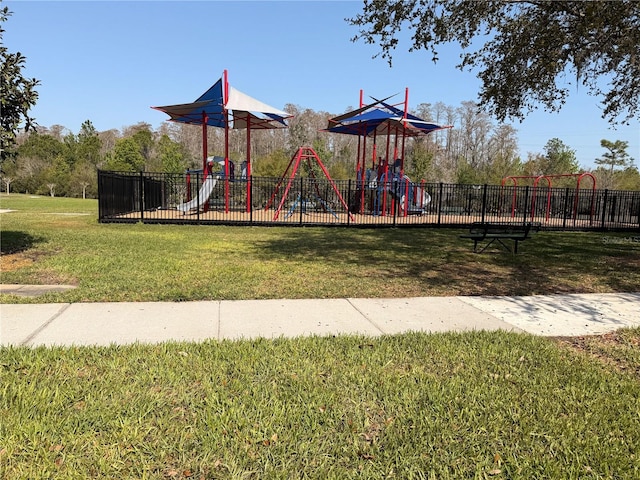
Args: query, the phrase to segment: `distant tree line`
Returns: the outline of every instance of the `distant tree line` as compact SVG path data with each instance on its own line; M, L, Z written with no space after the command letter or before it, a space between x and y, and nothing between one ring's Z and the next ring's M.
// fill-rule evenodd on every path
M640 81L638 57L640 53L639 2L631 0L612 2L570 2L427 0L365 1L362 13L347 21L360 29L354 39L379 44L382 56L389 60L398 43L397 33L405 26L413 32L413 50L427 49L437 61L437 46L454 41L465 49L481 35L480 50L466 50L459 68L479 68L482 85L478 104L468 101L455 108L442 103L418 105L414 113L423 119L453 127L405 142L405 173L415 181L482 184L498 184L506 176L524 175L533 176L582 172L574 150L557 138L550 138L542 152L528 153L525 160L518 155L516 130L504 122L509 118L522 118L539 104L552 111L559 110L568 95L569 87L559 87L555 79L570 72L592 93L603 98L604 116L613 122L635 118L640 110ZM8 51L2 44L5 23L11 14L7 7L0 8L0 81L1 85L0 178L5 191L80 197L97 197L97 170L178 172L201 167L201 127L165 122L156 130L144 122L118 130L97 131L89 119L83 123L77 134L60 125L40 127L28 112L37 103L40 80L23 77L25 56ZM254 176L282 176L294 152L301 146L313 146L335 179L355 178L355 161L360 150L357 137L323 132L331 115L289 104L285 108L292 116L289 129L252 131L250 150ZM603 155L595 160L598 188L640 190L640 173L627 152L628 142L602 139ZM247 157L245 131L230 131L230 158L239 163ZM224 131L210 128L208 132L209 155L223 155ZM375 154L369 138L365 154L373 163L377 152L387 155L387 138L377 138ZM601 91L601 77L606 77L609 91ZM555 180L554 186L566 186Z
M165 121L156 131L148 123L140 123L117 130L97 131L89 119L81 125L78 135L59 125L19 133L15 154L4 162L2 168L3 191L89 198L97 197L97 170L136 171L179 173L202 167L202 131L200 127ZM457 109L440 103L419 105L412 113L436 123L456 127L405 140L405 173L415 181L475 184L499 184L504 177L512 175L542 175L583 172L574 150L557 138L549 139L542 152L528 154L526 159L519 158L517 132L511 125L496 124L472 102L463 102ZM336 115L288 104L284 109L292 115L288 129L253 131L251 137L252 173L257 176L280 177L284 172L292 156L300 146L313 146L334 179L354 179L359 137L324 132L328 118ZM595 170L599 188L640 190L640 173L627 153L628 142L602 140L603 155L594 161L598 166ZM246 131L231 129L229 138L230 158L238 164L246 158ZM209 155L224 155L224 129L208 128ZM376 151L386 157L387 138L379 136L376 140ZM366 157L373 163L373 140L368 138ZM554 180L554 186L576 185L574 179ZM390 143L391 153L396 144Z

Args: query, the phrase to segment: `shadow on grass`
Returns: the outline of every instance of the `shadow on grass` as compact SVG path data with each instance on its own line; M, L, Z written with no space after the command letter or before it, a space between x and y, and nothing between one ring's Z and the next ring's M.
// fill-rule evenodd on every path
M627 243L604 242L601 234L543 232L522 243L516 256L499 249L489 250L482 254L472 254L472 243L458 237L462 231L450 229L392 229L386 230L293 229L283 232L276 238L261 241L259 255L266 260L282 260L306 262L320 261L362 271L377 271L388 280L408 281L426 294L489 295L528 295L562 293L585 293L611 290L623 292L637 291L640 280L640 246Z
M0 253L4 255L7 254L13 254L25 251L31 248L36 244L42 241L42 238L34 236L30 234L18 231L0 231Z

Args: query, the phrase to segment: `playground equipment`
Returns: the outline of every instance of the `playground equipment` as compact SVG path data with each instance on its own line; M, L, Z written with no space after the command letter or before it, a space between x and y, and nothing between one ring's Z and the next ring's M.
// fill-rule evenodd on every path
M232 182L235 177L235 163L229 160L226 162L224 157L216 156L211 156L207 158L207 167L204 171L200 170L194 170L187 171L186 180L187 201L176 206L177 210L182 211L184 215L189 211L200 208L204 211L208 211L209 204L208 203L209 198L213 192L218 180L222 178L226 178L225 170L229 170L229 178ZM191 200L191 173L203 174L204 180L196 198ZM213 167L216 165L220 166L220 170L216 172Z
M387 193L393 193L390 208L394 210L394 202L405 198L400 208L405 216L413 212L422 211L427 196L421 193L417 194L417 187L404 175L405 139L428 134L441 129L451 128L451 126L443 126L428 122L408 113L408 88L406 88L404 102L395 105L387 103L391 96L381 100L373 98L374 102L367 105L363 104L363 90L360 91L360 108L330 119L327 127L324 131L358 136L358 150L356 166L356 177L358 181L359 206L351 210L365 212L366 191L371 188L371 171L377 171L376 180L379 189L376 195L374 213L379 213L384 216L388 212ZM371 170L366 168L367 137L373 137ZM386 150L384 159L378 153L377 139L379 135L386 138ZM380 187L380 183L391 186L392 182L402 183L405 190L404 195L399 195L396 188ZM393 175L389 173L389 158L395 159ZM393 155L391 152L392 136L393 138ZM412 204L411 199L416 199Z
M366 180L364 182L359 179L358 184L359 189L356 193L356 199L359 203L361 198L366 196L365 190L373 191L374 195L372 200L373 204L371 209L373 214L383 216L393 214L394 208L394 202L397 202L402 216L423 214L427 206L431 201L431 197L425 188L425 182L415 183L406 175L399 173L394 166L391 170L388 166L383 165L377 170L367 169L365 173ZM394 165L399 165L399 158Z
M587 172L579 174L558 174L523 176L508 176L503 178L500 185L504 188L505 184L508 180L512 180L514 186L513 193L511 211L511 218L515 217L516 203L516 198L518 183L518 179L534 179L533 188L531 210L531 219L533 220L535 216L536 195L539 181L543 179L547 181L547 202L545 212L545 221L549 221L550 216L552 193L552 178L572 177L577 179L574 199L573 214L573 219L577 218L580 193L580 185L583 178L588 177L592 179L590 214L590 223L593 223L595 208L595 202L596 180L593 174Z
M319 167L326 178L329 182L336 196L347 212L352 222L354 219L349 210L347 205L332 179L328 171L315 151L310 147L300 147L297 152L293 155L284 173L278 182L274 191L265 207L265 211L272 207L274 199L277 195L284 180L288 175L288 180L287 184L277 208L274 214L273 221L277 220L286 201L299 168L302 161L306 161L310 178L314 189L312 193L315 201L319 203L322 209L337 218L335 211L330 207L329 203L323 198L317 183L312 161ZM298 206L305 209L313 204L313 201L303 197L302 192L299 192L296 199L293 203L285 218L288 218Z
M214 189L219 177L217 176L209 175L204 181L201 188L198 193L197 197L185 203L177 205L176 208L184 214L185 214L189 211L204 207Z
M170 121L202 126L203 158L203 169L206 181L207 173L207 126L225 128L225 169L224 173L225 187L225 212L229 213L229 186L230 176L229 153L229 129L247 129L246 168L246 178L251 179L250 136L252 129L265 129L284 128L288 126L285 121L291 115L259 101L237 90L229 85L227 71L225 69L222 77L194 102L157 107L150 107L170 115ZM251 198L251 186L248 180L247 185L247 212L250 212Z

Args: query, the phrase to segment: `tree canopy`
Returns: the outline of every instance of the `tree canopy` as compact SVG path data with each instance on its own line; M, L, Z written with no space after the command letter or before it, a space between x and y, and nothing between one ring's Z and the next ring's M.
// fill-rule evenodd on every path
M30 79L23 77L22 72L26 59L20 52L14 53L9 53L7 48L2 44L4 30L2 25L12 13L5 7L0 9L0 72L1 110L0 121L1 125L0 132L0 164L13 153L18 128L24 122L25 132L35 127L35 120L27 115L31 107L35 105L38 95L35 88L40 82L35 79Z
M540 105L551 112L560 110L571 90L582 84L590 94L602 98L603 117L611 123L619 123L640 117L640 3L636 0L604 1L511 1L483 0L470 2L463 0L365 0L362 14L346 19L351 25L359 27L359 33L352 38L381 46L380 55L391 64L393 51L399 44L398 34L404 27L412 32L410 51L427 50L435 63L438 59L438 46L454 42L463 47L459 69L478 69L478 76L482 82L479 98L480 103L501 122L509 118L521 119Z
M595 159L594 163L597 165L608 166L612 173L615 167L623 167L632 166L633 160L627 152L628 142L619 140L613 141L602 139L601 142L601 146L607 150L600 158Z

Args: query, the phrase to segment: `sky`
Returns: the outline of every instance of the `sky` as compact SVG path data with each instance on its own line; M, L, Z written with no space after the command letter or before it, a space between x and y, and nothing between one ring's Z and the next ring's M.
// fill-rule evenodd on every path
M41 126L62 125L77 134L83 122L89 119L98 131L122 128L146 121L156 130L168 116L149 107L193 102L228 70L229 85L280 110L288 104L336 115L358 106L361 89L366 100L398 94L389 101L402 102L407 88L410 109L422 103L438 103L458 108L465 101L476 101L480 85L475 73L456 69L461 50L453 44L440 48L440 61L435 65L427 51L410 52L409 34L401 34L401 43L394 52L392 68L382 57L372 58L381 50L375 45L350 41L358 30L344 21L362 11L361 0L323 1L65 1L1 0L13 13L5 23L4 44L10 53L20 52L27 58L23 76L40 79L38 104L29 112ZM586 169L594 168L593 161L607 151L600 146L600 139L627 141L636 166L640 166L640 121L614 128L602 118L598 99L575 87L560 113L550 113L540 109L528 115L524 121L511 123L518 132L520 158L526 160L528 153L543 153L546 142L555 137L575 151L579 164Z

